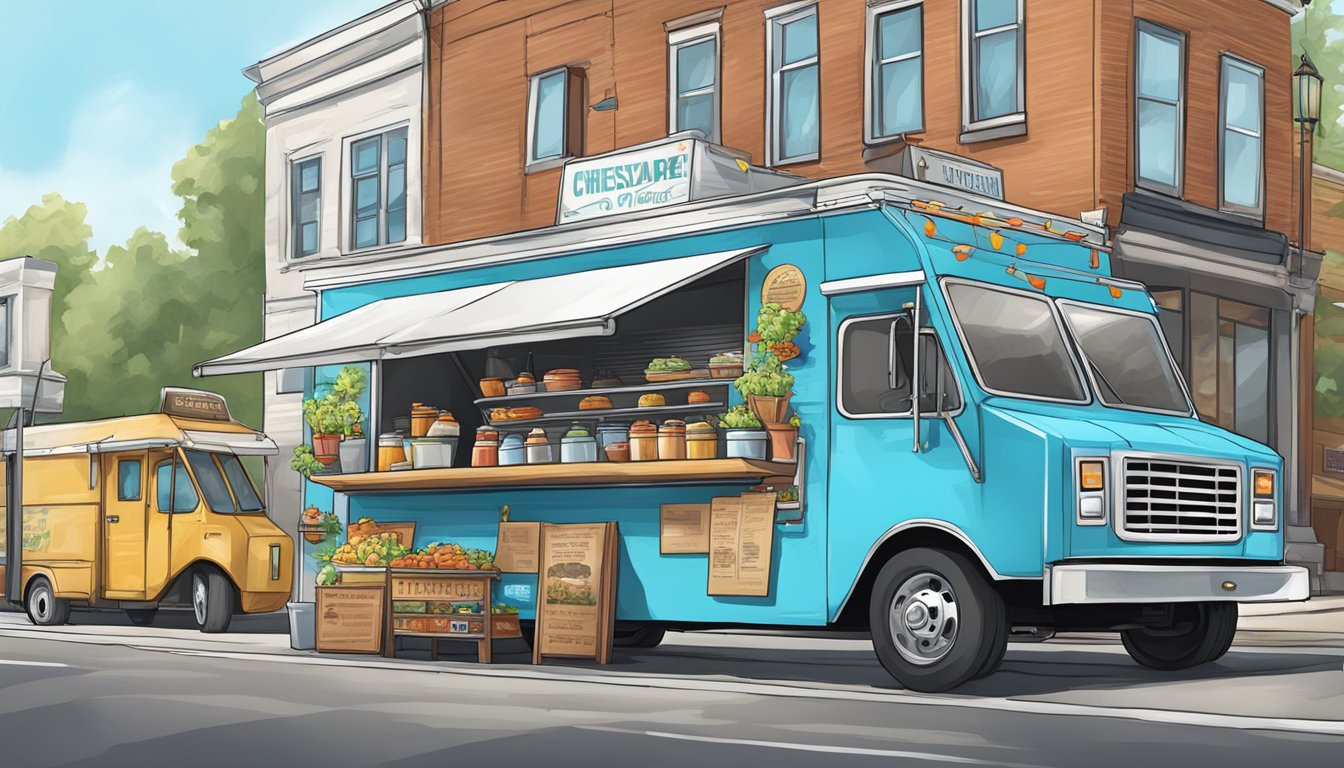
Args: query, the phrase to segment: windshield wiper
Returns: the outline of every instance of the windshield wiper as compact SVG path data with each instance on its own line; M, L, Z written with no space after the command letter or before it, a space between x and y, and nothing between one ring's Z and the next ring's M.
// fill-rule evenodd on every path
M1113 386L1095 363L1083 353L1084 357L1092 371L1100 382L1121 405L1131 405L1122 397L1121 397L1115 387Z

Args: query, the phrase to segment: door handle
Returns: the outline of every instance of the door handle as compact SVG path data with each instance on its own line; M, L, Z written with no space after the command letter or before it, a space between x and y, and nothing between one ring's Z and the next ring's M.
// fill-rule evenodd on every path
M223 537L221 532L206 532L203 537L205 539L214 539Z
M107 515L105 518L108 523L118 523L120 519L118 515Z

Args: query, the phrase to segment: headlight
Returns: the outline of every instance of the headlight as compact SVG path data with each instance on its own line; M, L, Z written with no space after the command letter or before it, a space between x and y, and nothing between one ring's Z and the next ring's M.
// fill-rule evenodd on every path
M1103 458L1082 458L1075 463L1075 474L1077 494L1076 505L1076 521L1078 525L1104 525L1106 521L1107 507L1105 490L1108 460Z
M1256 469L1252 471L1253 483L1252 487L1251 526L1252 530L1275 530L1278 526L1278 511L1275 494L1276 490L1276 473L1271 470Z

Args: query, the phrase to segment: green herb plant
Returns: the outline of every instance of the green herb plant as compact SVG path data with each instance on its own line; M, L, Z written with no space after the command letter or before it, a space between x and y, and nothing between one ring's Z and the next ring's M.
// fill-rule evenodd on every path
M321 471L323 466L315 457L312 447L307 445L299 445L294 450L290 465L291 469L307 478Z
M311 398L304 401L302 408L304 418L314 435L328 435L332 434L349 436L355 433L355 426L362 422L364 415L357 402L343 400L333 392L321 398Z
M762 426L760 421L747 405L741 404L734 406L719 417L719 427L726 429L760 429Z

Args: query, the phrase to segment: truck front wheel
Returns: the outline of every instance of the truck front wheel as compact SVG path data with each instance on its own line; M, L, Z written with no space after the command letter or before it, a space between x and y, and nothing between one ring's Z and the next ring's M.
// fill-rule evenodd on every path
M1144 627L1121 631L1121 638L1125 649L1136 662L1153 669L1171 671L1186 669L1214 661L1223 656L1231 646L1235 634L1238 618L1237 604L1229 602L1206 602L1173 606L1174 620L1170 628Z
M232 586L226 577L214 570L193 573L191 599L196 621L201 631L207 633L221 633L227 630L233 614L234 594Z
M952 689L995 667L1006 646L1007 626L1006 610L1001 596L968 558L958 553L928 548L915 548L898 553L882 567L874 584L870 606L870 629L876 655L885 669L906 688L926 692L939 692Z
M69 600L56 597L51 582L44 576L36 576L30 584L24 606L30 619L34 625L43 626L63 625L68 623L70 614Z

